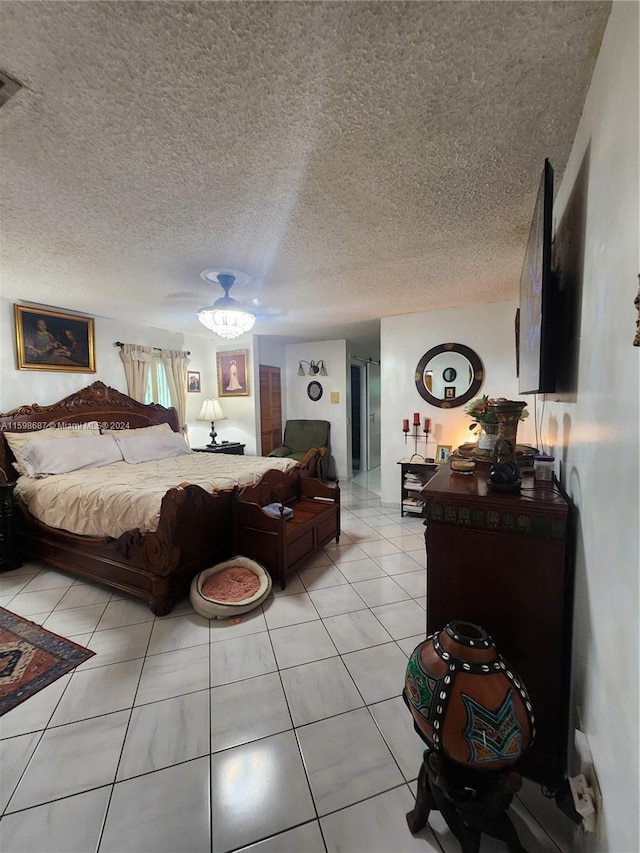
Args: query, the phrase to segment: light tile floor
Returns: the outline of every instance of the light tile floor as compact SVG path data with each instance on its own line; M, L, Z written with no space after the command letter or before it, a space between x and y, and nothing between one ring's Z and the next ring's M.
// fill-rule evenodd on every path
M431 815L429 828L412 838L404 814L411 809L423 747L401 698L407 656L425 636L426 578L422 520L379 505L379 471L342 484L342 534L339 546L332 543L265 603L235 625L202 619L184 599L168 617L155 618L145 605L41 565L30 564L0 577L0 605L94 649L95 657L0 718L0 849L5 853L164 853L224 853L241 849L262 853L396 853L460 849L438 813ZM572 825L533 785L526 785L511 806L515 824L528 852L570 850ZM504 850L502 843L484 837L481 853Z

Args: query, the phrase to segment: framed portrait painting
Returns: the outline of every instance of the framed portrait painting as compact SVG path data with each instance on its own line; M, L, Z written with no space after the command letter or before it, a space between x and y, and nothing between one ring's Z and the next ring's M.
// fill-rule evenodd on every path
M201 383L200 372L194 371L187 371L187 389L188 393L201 393Z
M82 373L96 373L95 350L94 319L89 317L46 308L30 307L14 304L14 312L18 370L39 370L62 371Z
M226 397L249 396L248 359L249 350L237 350L235 351L225 351L217 352L218 397Z

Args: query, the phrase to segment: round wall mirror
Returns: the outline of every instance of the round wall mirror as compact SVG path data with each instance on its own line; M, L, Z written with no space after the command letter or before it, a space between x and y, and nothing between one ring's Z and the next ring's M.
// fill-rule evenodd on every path
M478 393L484 378L484 369L479 356L467 346L457 343L445 343L432 348L423 355L416 368L415 379L417 389L421 396L431 405L442 408L450 408L460 406L472 399Z
M323 393L323 389L320 383L316 381L313 381L308 384L307 389L307 393L309 398L313 401L317 401L321 398Z

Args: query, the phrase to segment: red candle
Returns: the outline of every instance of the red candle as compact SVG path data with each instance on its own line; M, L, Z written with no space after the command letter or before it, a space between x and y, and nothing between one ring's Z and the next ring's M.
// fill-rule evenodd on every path
M413 423L415 426L419 426L420 421L420 417L419 413L414 413L413 418Z
M424 423L424 432L427 433L429 432L431 427L431 423L430 418L425 418Z
M409 419L403 419L403 430L404 432L408 432L409 430Z

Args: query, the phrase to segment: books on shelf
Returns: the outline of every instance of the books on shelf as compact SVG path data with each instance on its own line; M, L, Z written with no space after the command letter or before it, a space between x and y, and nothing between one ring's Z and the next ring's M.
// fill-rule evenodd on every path
M425 485L425 480L419 476L410 473L406 473L404 480L404 488L407 490L418 490L422 489Z
M402 504L404 509L409 510L413 509L414 510L421 511L425 505L424 501L417 497L408 496L403 499Z

